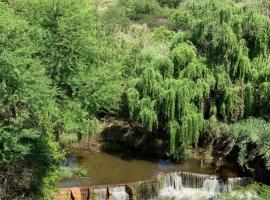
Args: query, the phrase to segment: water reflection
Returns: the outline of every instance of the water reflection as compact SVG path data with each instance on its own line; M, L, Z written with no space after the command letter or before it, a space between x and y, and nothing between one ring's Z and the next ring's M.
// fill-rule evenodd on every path
M144 157L144 158L130 155L122 154L111 154L103 152L97 153L92 153L84 151L78 150L72 150L64 164L70 167L75 167L79 166L84 168L87 172L87 177L83 178L73 178L62 180L60 183L60 187L68 187L81 186L113 184L125 183L139 181L148 179L156 175L160 172L181 171L186 171L196 173L219 175L230 177L236 177L238 174L234 171L227 169L217 173L211 166L204 168L200 168L200 161L192 159L188 159L181 163L177 164L167 160L148 158Z

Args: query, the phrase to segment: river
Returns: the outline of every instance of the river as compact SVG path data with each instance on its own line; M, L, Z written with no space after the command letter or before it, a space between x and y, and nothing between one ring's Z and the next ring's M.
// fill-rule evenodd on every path
M71 167L81 167L86 170L87 173L86 177L80 178L74 177L62 180L59 184L59 187L63 188L72 187L78 187L99 185L118 184L147 180L161 172L168 172L179 171L220 176L226 178L233 177L237 177L238 173L232 169L224 168L220 171L216 172L214 168L210 166L202 168L199 160L193 159L187 159L180 163L174 163L168 160L145 157L140 157L132 155L108 153L104 152L94 153L75 149L77 150L71 150L64 165Z

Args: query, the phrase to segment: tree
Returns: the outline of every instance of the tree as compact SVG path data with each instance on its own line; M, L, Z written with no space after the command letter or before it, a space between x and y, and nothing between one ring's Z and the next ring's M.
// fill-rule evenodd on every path
M131 119L138 122L150 132L155 132L165 128L170 138L170 153L176 157L181 156L181 151L187 147L197 145L200 135L201 135L204 121L202 103L209 94L211 86L213 88L213 77L206 66L197 59L195 50L193 46L186 43L181 43L170 52L171 57L156 55L151 58L145 60L141 64L146 66L142 73L138 72L140 77L135 88L130 88L127 92L129 111L129 115Z
M41 48L37 55L46 68L46 72L48 76L59 91L59 101L62 105L61 99L66 99L69 101L75 101L91 115L95 114L102 109L115 111L121 97L122 83L121 74L122 66L119 65L117 60L114 56L118 56L115 46L109 42L112 38L103 29L102 25L96 22L96 14L90 3L85 0L81 1L73 0L59 0L55 1L51 0L28 0L24 1L16 1L12 6L18 14L23 17L33 26L40 30L42 40L38 41ZM34 12L27 12L30 8Z
M0 186L1 190L0 199L21 199L29 197L33 197L38 194L35 198L41 197L45 198L43 191L49 188L52 182L50 178L59 164L61 158L61 154L58 145L55 141L53 135L54 124L57 117L58 109L55 103L54 98L56 91L50 85L50 80L46 77L44 68L38 59L34 58L39 48L32 42L31 37L35 32L27 22L17 17L11 9L6 5L0 2L0 8L2 11L0 15L0 80L1 84L0 89L1 96L0 105L0 117L1 121L0 126Z

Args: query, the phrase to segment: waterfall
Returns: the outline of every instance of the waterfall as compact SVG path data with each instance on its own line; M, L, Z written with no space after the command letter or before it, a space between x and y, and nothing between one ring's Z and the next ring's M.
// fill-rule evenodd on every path
M199 174L180 172L175 172L161 175L160 179L163 184L159 192L159 195L167 199L176 200L184 200L188 199L195 200L202 198L211 199L216 198L222 193L226 192L230 192L235 185L243 185L247 183L247 178L230 178L226 181L220 179L216 176L205 175Z
M183 185L182 183L182 179L180 175L178 174L180 173L175 172L174 173L170 173L165 175L165 179L164 179L166 187L171 187L177 190L178 190L182 189Z
M215 176L214 176L210 178L208 178L206 179L203 184L203 190L208 192L212 194L217 194L226 192L230 192L232 188L231 186L230 188L228 183L225 184L223 180L219 179Z
M202 187L205 180L210 177L209 175L201 174L192 173L184 172L179 172L180 175L182 179L183 187L188 188L200 188Z
M94 189L94 194L95 198L99 199L100 200L107 200L108 198L108 193L107 188L98 188Z
M129 195L126 191L126 190L125 186L116 186L118 187L113 187L112 190L112 196L113 196L115 200L129 200Z
M165 175L162 176L164 176L163 181L165 181L165 185L168 187L169 186L173 186L174 189L179 190L183 188L199 188L203 187L203 184L206 179L210 177L209 175L199 174L184 172L172 172L174 173L169 173Z

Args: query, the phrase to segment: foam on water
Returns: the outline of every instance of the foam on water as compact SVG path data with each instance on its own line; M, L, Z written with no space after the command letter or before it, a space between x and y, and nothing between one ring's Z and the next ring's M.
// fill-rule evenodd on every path
M159 196L163 197L169 200L187 200L185 199L195 200L203 198L212 199L218 197L221 193L228 192L232 191L233 186L238 184L242 185L247 182L247 178L232 178L225 182L217 177L215 176L197 174L181 172L174 172L164 175L162 175L161 180L163 182L163 186L159 192Z
M112 194L115 200L129 200L129 195L126 191L125 186L116 186L118 187L113 187L112 190Z

